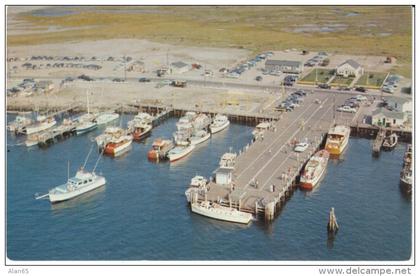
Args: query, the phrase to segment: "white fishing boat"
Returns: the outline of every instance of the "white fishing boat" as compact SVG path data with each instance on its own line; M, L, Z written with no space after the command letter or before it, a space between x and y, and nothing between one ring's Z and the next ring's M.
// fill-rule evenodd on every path
M24 127L31 125L33 122L31 118L25 116L19 115L17 115L14 121L10 122L7 127L8 130L12 132L18 132Z
M189 188L187 189L185 193L187 200L189 203L191 202L193 198L192 198L194 194L198 194L202 195L206 192L208 180L202 176L198 176L198 175L194 177L191 180Z
M336 125L329 130L325 147L326 151L327 149L331 155L338 156L343 152L347 145L349 140L350 134L350 128L346 126L342 125Z
M128 129L129 131L132 135L134 140L139 141L143 140L145 138L150 135L152 129L152 125L151 124L141 120L133 120L129 122L128 123Z
M56 120L52 117L46 118L48 117L42 116L38 116L37 121L35 124L29 125L21 129L24 134L29 135L43 131L48 129L56 125Z
M300 187L304 189L309 189L307 190L313 189L317 185L318 185L320 181L325 174L327 167L330 153L326 150L320 150L311 157L307 163L300 177Z
M80 116L75 120L79 122L76 128L76 134L79 135L89 132L97 128L98 125L96 121L96 117L95 115L90 113L89 104L89 99L87 91L86 90L87 106L87 113Z
M189 145L190 143L190 141L189 140L192 135L192 129L190 128L186 129L177 130L177 131L173 133L174 140L176 145L185 146Z
M174 146L173 142L171 140L167 140L159 138L153 142L151 150L149 151L147 156L149 160L153 160L155 161L166 158L167 154Z
M192 123L192 127L196 130L198 130L207 129L211 123L211 118L205 114L201 113L203 114L200 114L194 119Z
M98 126L100 126L112 123L119 119L120 115L118 113L112 112L104 112L97 115L96 116L95 120Z
M140 112L132 119L135 120L145 122L147 124L152 124L154 119L154 117L147 113L141 112Z
M189 144L191 145L185 146L177 146L170 150L167 155L167 156L171 163L172 162L176 161L186 156L190 153L192 152L195 147L196 146Z
M97 128L97 123L93 121L83 121L85 122L80 122L76 127L76 134L79 135L89 132Z
M215 219L231 222L246 224L250 223L252 219L252 214L244 212L238 210L233 208L225 207L215 203L211 203L208 201L204 201L200 203L192 203L191 208L192 212L208 217Z
M210 127L211 134L214 134L223 130L227 128L228 127L230 123L227 116L219 114L217 114L214 119Z
M51 203L55 203L65 201L76 197L93 190L98 188L106 184L106 180L103 176L99 176L94 173L96 172L87 172L83 168L78 171L74 177L68 179L67 183L56 187L50 190L48 194Z
M177 130L181 131L186 130L192 130L193 127L192 122L190 118L186 116L182 117L181 117L176 124Z
M254 138L255 139L256 139L262 135L263 135L263 133L271 127L271 123L269 122L262 122L258 124L253 131L252 134Z
M194 133L189 139L190 143L193 145L197 145L206 141L211 138L211 134L205 130L201 130L194 132Z
M237 155L236 153L235 153L228 152L223 154L219 162L220 169L221 168L233 169L236 161Z
M103 148L107 143L111 141L114 136L122 135L124 134L124 130L123 129L119 127L109 126L108 128L107 126L103 133L96 137L95 140L99 148Z
M392 150L397 145L398 141L398 135L395 133L393 133L386 137L385 138L383 142L382 147L382 148L386 151Z

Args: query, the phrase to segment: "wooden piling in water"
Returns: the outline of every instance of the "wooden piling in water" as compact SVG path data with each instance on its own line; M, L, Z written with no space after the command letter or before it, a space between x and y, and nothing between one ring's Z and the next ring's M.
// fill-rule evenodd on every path
M337 233L337 232L339 228L336 218L335 214L334 207L332 207L329 214L329 219L327 227L329 233Z

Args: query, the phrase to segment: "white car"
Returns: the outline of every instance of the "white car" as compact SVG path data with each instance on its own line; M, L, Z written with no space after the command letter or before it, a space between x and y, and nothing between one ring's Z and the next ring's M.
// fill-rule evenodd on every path
M357 94L356 99L359 101L367 101L367 97L366 96L358 95Z
M296 144L296 145L294 149L294 151L299 152L303 152L308 148L309 144L305 142L303 142Z
M358 111L354 108L352 108L348 106L340 106L342 107L338 107L337 110L337 111L344 112L355 113Z

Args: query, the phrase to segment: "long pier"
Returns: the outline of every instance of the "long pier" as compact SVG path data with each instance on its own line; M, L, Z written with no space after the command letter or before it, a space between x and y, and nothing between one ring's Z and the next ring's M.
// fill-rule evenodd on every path
M234 208L257 215L264 214L266 219L272 220L288 196L293 193L297 178L306 162L323 144L326 134L331 126L336 123L349 125L355 115L342 113L338 115L334 112L336 102L344 102L347 95L334 96L326 94L320 95L311 94L305 98L305 104L294 111L283 115L269 130L265 132L263 137L246 145L239 153L231 173L232 182L227 185L218 184L212 180L209 184L207 192L193 195L194 201L200 202L206 200ZM307 140L309 148L301 153L294 152L293 142ZM315 98L319 100L320 104L315 102Z

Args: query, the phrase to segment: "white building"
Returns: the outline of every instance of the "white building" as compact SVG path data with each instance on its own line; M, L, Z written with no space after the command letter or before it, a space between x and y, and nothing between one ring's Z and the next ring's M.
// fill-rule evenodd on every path
M397 112L412 112L412 103L411 99L404 98L398 97L386 97L385 100L388 106L392 108L392 110L396 111Z
M386 109L387 108L380 108L372 112L372 123L373 125L389 127L398 127L403 125L407 120L408 116L406 112L391 111Z
M181 61L177 61L179 62L175 62L171 63L171 69L172 73L179 74L185 73L186 72L190 70L191 66Z
M363 75L364 71L363 67L358 63L355 61L351 59L349 59L344 62L336 67L336 75L342 76L347 78L348 77L352 76L355 77L361 77L359 76Z

